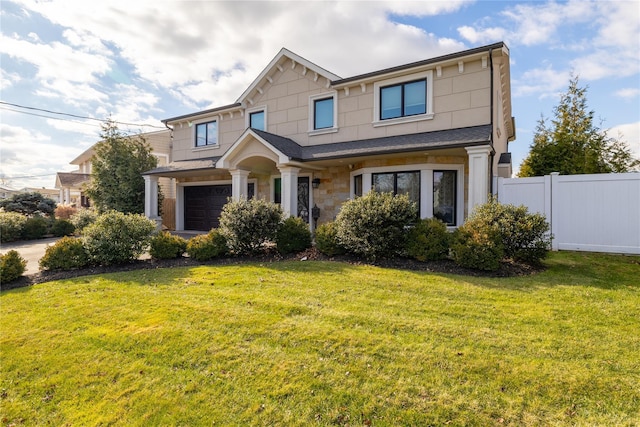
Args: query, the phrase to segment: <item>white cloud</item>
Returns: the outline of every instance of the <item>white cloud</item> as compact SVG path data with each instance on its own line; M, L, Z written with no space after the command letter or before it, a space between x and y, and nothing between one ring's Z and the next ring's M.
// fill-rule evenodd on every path
M543 68L537 68L529 70L523 73L519 79L512 78L512 97L516 97L531 96L535 95L540 99L555 96L566 89L571 75L571 71L562 71L554 69L550 64Z
M623 124L615 126L608 130L609 136L617 138L620 136L620 139L626 142L635 158L640 159L640 122L634 122L636 123Z
M621 89L615 92L614 95L621 98L626 99L631 99L640 96L640 89L638 88L624 88L626 89Z
M8 72L4 69L0 69L0 90L3 90L9 88L22 79L18 73L14 73Z
M329 71L345 76L447 53L464 48L462 43L433 35L411 26L395 24L388 19L388 14L425 16L458 10L468 2L461 1L437 2L219 2L195 1L191 2L147 1L74 2L72 7L64 7L65 2L21 2L22 6L66 28L64 35L82 53L97 58L95 69L88 70L88 74L106 73L111 65L100 45L115 46L121 56L132 65L136 73L163 88L181 91L195 102L212 101L212 93L217 94L216 105L233 102L261 71L265 64L284 46L310 60L327 67L340 67ZM206 95L200 89L211 91ZM30 61L40 64L31 56Z

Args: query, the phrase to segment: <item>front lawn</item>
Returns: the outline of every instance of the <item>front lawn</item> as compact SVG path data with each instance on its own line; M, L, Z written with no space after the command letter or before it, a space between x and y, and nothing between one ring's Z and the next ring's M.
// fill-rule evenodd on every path
M640 410L640 258L560 252L551 254L546 272L518 278L481 278L406 271L331 262L289 262L149 270L83 277L2 292L0 296L0 415L1 425L344 425L367 426L430 425L638 425Z

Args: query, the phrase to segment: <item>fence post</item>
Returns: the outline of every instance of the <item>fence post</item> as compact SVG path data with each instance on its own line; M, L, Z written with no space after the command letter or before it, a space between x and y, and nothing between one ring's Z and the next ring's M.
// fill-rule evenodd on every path
M503 194L504 184L504 178L502 177L497 177L496 192L498 202L502 203L502 201L504 198Z
M558 192L559 188L558 184L559 172L552 172L550 176L545 176L545 211L547 211L547 206L549 206L548 211L548 218L551 228L551 232L554 237L552 241L552 251L559 251L559 245L557 237L558 231L557 221L554 220L557 213L557 209L559 205L558 200Z

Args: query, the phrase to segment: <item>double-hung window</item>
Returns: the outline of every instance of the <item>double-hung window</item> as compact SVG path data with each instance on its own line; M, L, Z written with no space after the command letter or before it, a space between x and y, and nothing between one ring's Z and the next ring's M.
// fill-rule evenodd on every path
M195 129L196 136L195 143L195 147L202 147L213 146L218 144L218 134L217 121L211 121L209 122L196 124L196 131Z
M426 80L419 80L380 88L380 119L384 120L402 117L417 115L426 113L427 98L426 87Z

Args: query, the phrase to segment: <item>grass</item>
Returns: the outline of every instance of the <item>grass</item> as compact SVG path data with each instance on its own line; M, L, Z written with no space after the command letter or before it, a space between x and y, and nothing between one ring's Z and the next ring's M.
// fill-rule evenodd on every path
M609 425L635 426L640 417L640 257L553 252L545 272L529 277L491 279L413 272L327 262L296 262L138 271L52 282L1 293L1 320L0 425L348 425L363 426L432 425Z

